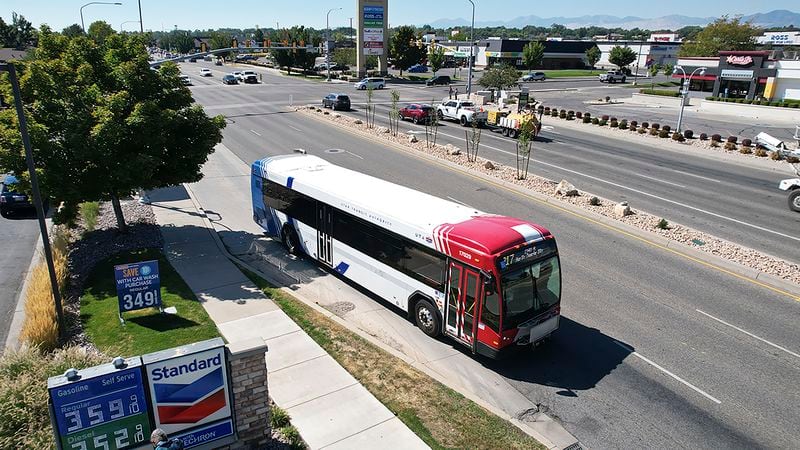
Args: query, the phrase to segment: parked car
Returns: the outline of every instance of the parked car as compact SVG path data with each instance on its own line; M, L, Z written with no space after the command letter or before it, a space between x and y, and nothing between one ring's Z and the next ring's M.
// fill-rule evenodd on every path
M29 213L33 211L34 207L27 195L17 192L16 188L18 181L15 176L8 174L0 183L0 216L7 217L17 212L24 211Z
M434 113L434 109L432 106L425 104L418 104L409 104L402 108L399 112L401 120L410 119L415 124L430 121Z
M253 73L249 74L243 75L243 83L248 84L258 84L259 80L257 75Z
M206 77L214 76L211 70L207 68L201 68L199 71L200 75Z
M243 80L246 76L250 75L254 75L257 76L257 74L255 71L251 70L246 70L241 72L242 78Z
M420 64L416 64L412 66L407 70L410 73L424 73L428 72L428 68L426 65Z
M618 82L622 82L624 83L626 79L626 75L622 72L618 70L611 70L604 74L599 74L598 78L600 82L614 83Z
M356 89L361 90L365 90L369 88L376 89L384 89L386 82L383 78L366 78L354 84Z
M445 119L455 121L466 127L473 123L480 126L486 123L488 115L482 108L478 109L474 102L465 100L456 100L444 99L442 103L437 106L437 115L440 122Z
M452 83L450 76L444 75L438 75L434 77L433 77L426 81L426 86L443 85L448 85Z
M212 59L211 55L205 55L203 58L204 61L211 62L212 60Z
M342 71L346 71L350 70L350 67L346 65L342 64L336 64L330 69L333 70Z
M188 75L182 74L179 77L183 85L188 86L192 85L192 83L191 79Z
M223 60L221 58L217 58L214 62L214 64L218 66L222 66L223 64Z
M323 107L329 107L335 110L343 110L347 111L350 110L351 104L349 96L342 94L332 93L325 96L322 101Z
M188 61L192 63L196 63L197 62L197 58L195 57L193 57L188 60Z
M328 66L328 63L324 62L314 66L314 70L317 71L322 71L327 70ZM332 71L333 69L334 71L334 64L331 63L330 66Z
M531 72L527 74L526 74L522 77L522 81L525 82L540 81L544 81L546 80L546 76L544 72Z
M234 75L237 79L237 81L243 81L243 75L241 71L235 71L230 74Z
M238 79L235 75L231 74L227 74L223 76L222 80L223 84L231 85L236 84L238 84Z

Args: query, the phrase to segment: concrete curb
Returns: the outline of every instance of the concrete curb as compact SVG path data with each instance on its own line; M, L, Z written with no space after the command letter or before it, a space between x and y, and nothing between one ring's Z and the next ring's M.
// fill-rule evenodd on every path
M453 385L453 383L437 372L377 339L373 336L332 313L304 295L287 287L281 287L281 291L299 300L327 318L332 320L381 349L394 356L446 386L458 392L477 404L503 419L508 421L525 433L552 450L562 448L555 445L551 440L527 423L519 420L480 399L465 389ZM227 249L208 218L204 210L197 200L189 185L184 184L191 201L195 207L201 214L203 222L212 235L216 245L227 258L250 271L260 276L275 286L287 285L286 280L279 280L272 274L265 273L246 262L231 254ZM544 418L540 423L549 428L558 427L559 431L573 438L576 445L579 441L550 417L540 413Z
M452 162L438 158L387 140L382 143L422 159L430 161L512 191L540 202L545 203L633 237L704 265L749 281L800 301L800 286L746 266L694 248L690 246L638 228L583 208L497 178L464 167ZM297 111L303 114L361 136L375 139L373 135L351 127L342 127L333 122L301 110Z

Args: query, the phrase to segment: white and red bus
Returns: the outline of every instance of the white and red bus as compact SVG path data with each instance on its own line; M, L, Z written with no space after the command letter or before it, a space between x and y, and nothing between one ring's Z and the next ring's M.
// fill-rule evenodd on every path
M513 218L486 213L334 165L316 156L294 154L267 158L253 163L251 184L254 219L270 235L280 238L291 254L304 254L404 310L422 331L430 336L447 335L476 353L495 358L546 338L558 328L560 313L561 279L559 257L555 240L550 232L541 226Z

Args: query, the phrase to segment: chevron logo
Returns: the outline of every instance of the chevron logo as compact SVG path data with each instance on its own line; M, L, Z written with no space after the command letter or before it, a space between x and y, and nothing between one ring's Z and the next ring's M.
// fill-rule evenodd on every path
M210 415L226 406L226 398L222 368L220 367L189 384L176 384L154 383L153 388L156 400L159 418L161 424L197 423Z

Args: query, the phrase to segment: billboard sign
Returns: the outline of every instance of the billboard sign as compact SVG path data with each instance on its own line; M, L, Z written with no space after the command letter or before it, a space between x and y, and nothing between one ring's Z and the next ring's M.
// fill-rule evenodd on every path
M161 428L170 436L175 435L183 437L186 449L214 442L214 446L224 445L219 440L225 438L233 439L232 408L230 398L231 394L224 343L219 337L210 340L146 355L142 357L148 382L150 386L150 397L153 407L154 422L157 427Z
M65 375L48 378L48 389L57 447L61 449L78 449L91 450L95 449L114 450L136 448L147 444L150 437L150 420L147 396L145 394L140 357L123 360L117 365L107 364L82 370L69 378Z
M379 56L384 54L384 49L383 45L384 39L385 18L384 13L384 6L364 6L362 10L362 21L364 46L363 51L363 55L377 55Z
M141 262L114 266L120 313L151 307L161 307L160 278L157 260Z

